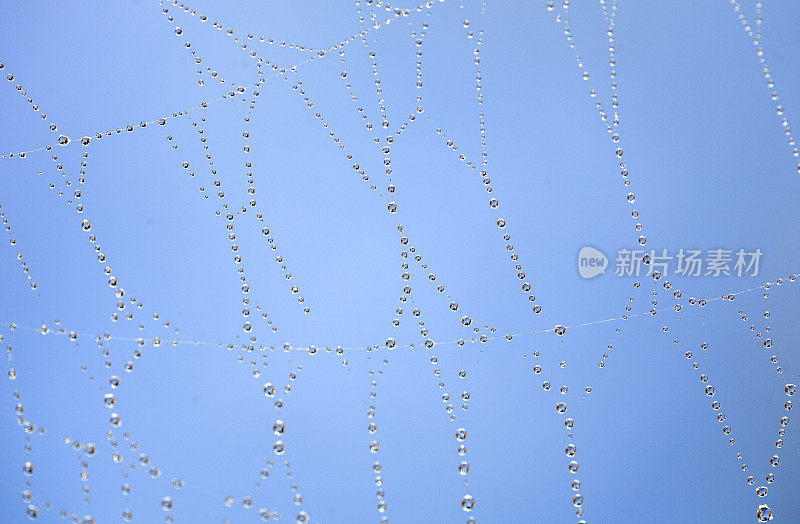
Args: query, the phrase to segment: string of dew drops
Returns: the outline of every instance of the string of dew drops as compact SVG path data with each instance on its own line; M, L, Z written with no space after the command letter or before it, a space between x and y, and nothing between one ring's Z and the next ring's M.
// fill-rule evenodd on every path
M658 313L673 310L678 304L641 312L564 325L560 324L553 327L491 336L485 335L475 338L450 340L433 343L437 345L456 345L461 346L503 338L510 342L515 338L550 333L563 336L567 330L648 316L654 316ZM56 330L51 329L44 323L39 327L23 325L8 320L0 319L0 323L5 324L11 331L20 330L39 333L43 335L65 335L72 341L90 338L95 341L112 340L124 342L135 342L142 346L148 341L142 337L124 337L107 334L99 335L69 331L62 327ZM286 341L281 349L285 351L305 351L316 355L322 347L327 353L335 350L338 355L344 351L364 350L371 351L383 348L390 349L412 349L416 347L414 343L404 344L396 344L393 339L388 339L385 343L362 346L322 345L295 346ZM215 342L206 340L168 339L154 337L149 341L155 348L164 345L226 348L231 350L241 343L225 342ZM738 291L726 293L710 298L689 298L690 304L702 307L721 300L732 301L737 296L761 289L769 289L773 282L780 284L783 280L779 277L772 281ZM793 283L797 281L797 273L788 274L788 280ZM275 350L274 346L267 347L261 344L261 351L266 349Z
M342 41L329 47L327 51L321 50L315 54L287 68L282 68L277 72L269 76L261 78L257 82L237 87L238 91L242 94L245 90L258 87L279 76L285 76L287 72L294 72L303 65L317 58L323 58L332 51L346 46L360 37L364 37L368 33L389 24L392 19L387 19L386 23L361 30L358 35L353 35ZM204 109L211 105L226 99L235 100L236 92L231 91L218 97L193 106L185 110L174 112L170 115L150 120L142 120L139 124L140 129L150 125L157 124L163 126L171 119L181 118L198 109ZM60 135L56 144L48 144L32 149L8 153L0 155L2 159L18 158L23 159L29 154L45 150L50 151L55 146L65 147L74 141L66 135ZM91 143L92 138L87 135L78 140L82 145L87 146ZM124 128L131 133L136 127L128 123ZM104 136L104 132L97 131L94 136L98 140ZM105 136L111 136L113 131L107 130ZM403 15L395 12L394 20ZM122 127L117 127L116 133L121 134Z

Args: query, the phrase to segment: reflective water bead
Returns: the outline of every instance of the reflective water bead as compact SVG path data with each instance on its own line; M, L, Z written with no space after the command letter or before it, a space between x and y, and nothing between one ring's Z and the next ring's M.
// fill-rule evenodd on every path
M462 498L461 505L463 510L466 511L470 511L474 508L475 504L475 500L471 495L467 494Z

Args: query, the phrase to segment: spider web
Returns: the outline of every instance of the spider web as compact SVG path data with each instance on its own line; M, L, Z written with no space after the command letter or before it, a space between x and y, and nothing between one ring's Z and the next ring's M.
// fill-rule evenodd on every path
M2 507L10 519L175 521L420 522L713 521L788 519L800 512L792 493L799 475L789 421L800 359L792 349L798 339L793 215L798 153L789 118L800 87L791 82L794 10L764 3L653 8L609 1L511 4L437 1L399 6L365 0L337 5L146 3L123 7L87 6L80 14L60 5L33 13L6 6L2 71L6 78L0 211L10 244L3 259L1 334L8 358ZM574 254L585 244L632 248L760 248L766 253L759 278L696 278L668 275L580 280Z

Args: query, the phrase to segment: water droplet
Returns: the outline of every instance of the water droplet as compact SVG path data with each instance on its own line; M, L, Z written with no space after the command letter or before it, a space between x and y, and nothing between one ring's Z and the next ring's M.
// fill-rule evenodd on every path
M463 510L469 512L467 511L471 511L474 508L475 504L475 500L472 496L467 494L462 498L461 505Z

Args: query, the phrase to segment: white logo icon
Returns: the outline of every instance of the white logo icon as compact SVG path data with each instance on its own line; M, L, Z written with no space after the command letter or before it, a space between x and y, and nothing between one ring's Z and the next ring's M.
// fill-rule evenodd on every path
M580 251L578 255L578 269L581 277L585 279L590 279L604 273L608 266L608 260L605 254L595 248L588 246L584 246Z

